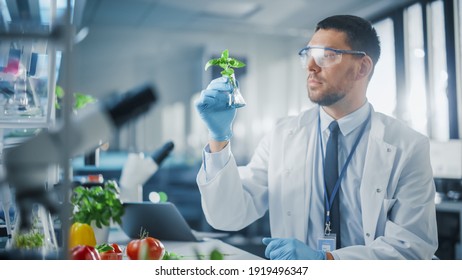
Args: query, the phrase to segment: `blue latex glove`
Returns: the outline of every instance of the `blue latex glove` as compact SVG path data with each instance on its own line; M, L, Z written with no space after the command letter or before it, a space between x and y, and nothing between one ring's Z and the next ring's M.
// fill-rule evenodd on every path
M302 242L297 239L291 238L263 238L262 242L267 246L265 253L266 258L273 260L325 260L326 256L325 252L321 251L317 251L312 249L308 246Z
M229 95L232 89L231 85L226 77L221 77L211 81L207 88L201 92L199 100L195 103L196 109L200 116L206 124L209 130L210 137L217 141L228 141L232 136L232 124L236 114L236 109L229 106Z

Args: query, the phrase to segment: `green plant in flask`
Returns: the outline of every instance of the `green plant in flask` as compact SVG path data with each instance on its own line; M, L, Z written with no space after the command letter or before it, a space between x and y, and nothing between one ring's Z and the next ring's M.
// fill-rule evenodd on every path
M244 63L234 58L229 57L229 52L226 48L222 53L220 58L211 59L207 62L205 66L205 70L212 66L218 66L223 69L221 73L223 77L227 77L233 88L232 92L230 93L229 104L230 107L238 108L242 107L246 105L245 101L241 94L238 84L235 77L234 68L241 68L247 65Z

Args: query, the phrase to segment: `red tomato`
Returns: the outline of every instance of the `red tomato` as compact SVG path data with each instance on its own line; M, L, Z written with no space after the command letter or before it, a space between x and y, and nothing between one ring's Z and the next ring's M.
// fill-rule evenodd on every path
M165 250L164 246L161 241L152 237L147 237L145 238L137 239L130 241L126 248L127 256L132 260L161 260L165 254Z
M122 260L122 251L119 245L115 243L110 244L110 246L114 249L103 252L100 252L101 259L104 260Z
M117 253L122 253L122 251L119 245L115 243L113 243L110 245L114 248L114 252Z
M101 260L100 254L98 252L94 247L86 245L80 245L73 247L71 251L71 256L73 260Z

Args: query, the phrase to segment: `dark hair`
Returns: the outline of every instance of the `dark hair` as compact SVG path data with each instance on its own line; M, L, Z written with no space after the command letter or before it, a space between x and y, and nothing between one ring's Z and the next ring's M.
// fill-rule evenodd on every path
M372 60L375 66L380 56L380 42L376 31L370 22L360 17L349 15L335 15L321 20L317 25L315 31L322 29L333 29L345 33L347 38L347 43L353 50L364 51Z

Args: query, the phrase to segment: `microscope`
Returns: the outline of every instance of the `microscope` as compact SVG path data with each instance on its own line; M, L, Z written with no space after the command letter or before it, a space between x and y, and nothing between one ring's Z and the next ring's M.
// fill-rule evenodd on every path
M153 152L151 156L146 156L142 153L133 153L129 154L127 160L124 164L119 182L120 183L121 191L120 195L123 202L139 202L143 201L142 194L142 187L148 180L152 176L156 173L161 164L164 160L174 148L174 144L172 141L168 141L162 146L154 152Z

